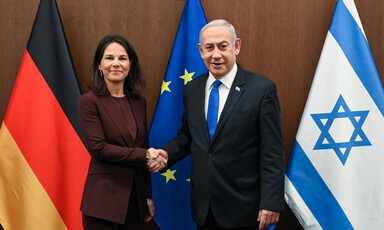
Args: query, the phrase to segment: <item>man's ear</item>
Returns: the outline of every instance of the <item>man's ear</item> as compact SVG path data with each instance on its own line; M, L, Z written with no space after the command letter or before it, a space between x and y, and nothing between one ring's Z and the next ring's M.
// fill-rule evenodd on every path
M241 39L239 38L237 38L235 42L235 55L238 55L240 53L241 43Z
M203 55L203 49L200 43L198 44L198 48L200 52L201 57L204 58Z

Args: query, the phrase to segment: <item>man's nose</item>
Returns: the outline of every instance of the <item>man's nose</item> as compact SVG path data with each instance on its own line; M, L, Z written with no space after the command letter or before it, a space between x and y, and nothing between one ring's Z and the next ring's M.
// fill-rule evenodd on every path
M221 53L219 49L216 47L215 47L213 51L213 53L212 57L215 58L220 58L221 57Z

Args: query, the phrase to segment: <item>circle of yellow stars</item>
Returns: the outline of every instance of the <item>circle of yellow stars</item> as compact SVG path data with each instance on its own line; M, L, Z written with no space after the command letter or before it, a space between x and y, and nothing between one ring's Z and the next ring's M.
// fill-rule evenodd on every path
M167 183L171 180L175 180L176 182L175 174L177 170L172 170L168 169L167 171L161 174L162 176L166 177L166 183ZM192 80L192 76L196 73L195 72L191 73L188 73L188 72L185 68L184 75L178 77L184 80L184 85L185 85L190 81ZM172 81L165 82L164 79L161 88L161 95L165 91L171 92L169 85L170 85ZM190 182L190 179L187 179L188 182Z

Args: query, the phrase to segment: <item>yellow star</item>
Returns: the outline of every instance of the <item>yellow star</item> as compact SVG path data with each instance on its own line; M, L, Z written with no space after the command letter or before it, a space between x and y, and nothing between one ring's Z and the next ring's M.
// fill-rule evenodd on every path
M164 82L164 79L161 87L161 94L165 91L167 91L171 92L170 88L169 90L169 85L171 82L172 81L166 82Z
M186 181L190 182L190 179L186 179Z
M185 73L182 77L181 75L180 78L184 79L184 85L188 83L188 82L192 80L192 76L193 76L195 72L191 73L188 73L186 69L185 68Z
M168 169L166 172L161 174L161 175L166 177L166 182L167 184L169 180L172 179L176 181L176 177L175 179L174 175L176 171L177 170L172 170Z

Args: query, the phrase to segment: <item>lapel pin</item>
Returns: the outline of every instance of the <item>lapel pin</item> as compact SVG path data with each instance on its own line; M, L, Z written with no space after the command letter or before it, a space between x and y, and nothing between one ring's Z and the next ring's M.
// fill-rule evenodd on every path
M236 91L240 92L240 89L237 85L235 88Z

